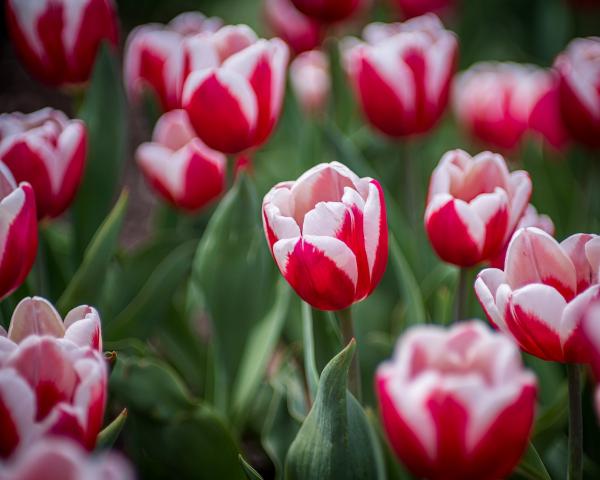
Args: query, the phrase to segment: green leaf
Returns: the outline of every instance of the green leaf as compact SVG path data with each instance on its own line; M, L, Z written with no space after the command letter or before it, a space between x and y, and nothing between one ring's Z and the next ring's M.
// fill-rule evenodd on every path
M79 115L85 121L88 131L88 152L83 180L78 192L73 208L77 257L81 259L90 240L109 211L118 189L121 170L124 163L127 132L126 102L121 82L121 69L114 50L104 43L97 57L90 84Z
M352 340L344 350L331 360L322 373L315 402L290 448L286 460L286 478L291 480L298 479L371 479L384 478L384 473L379 467L379 454L373 442L373 434L367 418L361 406L347 390L347 378L349 366L357 344Z
M530 480L552 480L537 451L531 441L522 459L515 472Z
M304 367L311 400L315 399L318 387L319 377L318 371L316 365L315 351L313 329L313 319L311 306L307 303L303 301L301 303L302 312L303 334L303 343Z
M99 449L110 449L114 444L122 430L127 419L127 409L123 409L117 417L98 434L96 448Z
M263 477L245 460L241 454L238 457L241 465L248 480L263 480Z
M118 241L127 205L128 193L124 191L108 216L100 226L85 251L82 263L58 301L58 309L64 313L70 309L82 303L89 304L94 304L100 296L101 290L109 263L113 257L118 245Z

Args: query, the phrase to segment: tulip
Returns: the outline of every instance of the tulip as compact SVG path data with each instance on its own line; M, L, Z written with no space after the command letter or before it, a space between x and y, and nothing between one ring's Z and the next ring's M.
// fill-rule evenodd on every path
M462 267L469 267L498 255L514 231L526 208L530 197L532 188L530 178L525 171L509 172L504 159L501 155L488 152L483 152L473 157L461 150L454 150L446 153L432 173L425 215L425 227L430 241L435 251L442 260Z
M437 16L430 14L401 23L389 24L375 23L368 25L363 32L364 42L349 38L343 42L342 47L345 68L364 114L373 127L385 134L396 138L425 133L434 127L441 117L448 103L450 82L455 69L458 45L455 35L445 29Z
M72 202L83 175L87 146L87 131L84 123L79 120L69 120L63 112L49 108L45 108L31 114L15 113L0 115L0 160L8 166L17 181L25 181L31 184L35 193L38 218L53 218L63 213Z
M9 463L0 466L0 480L31 480L35 479L90 480L133 480L135 477L130 465L126 460L116 453L101 453L93 457L76 443L66 439L51 438L53 439L42 439L36 442L28 449L21 450Z
M581 143L592 148L600 148L600 37L578 38L569 44L564 52L557 57L555 65L560 75L560 106L564 121L571 135Z
M265 196L262 209L264 230L272 254L283 276L301 298L316 308L324 310L338 310L346 308L368 296L380 281L385 269L388 253L387 222L383 191L378 181L370 178L360 178L345 166L337 162L314 166L296 180L278 184Z
M600 236L585 234L573 235L559 244L556 240L545 232L535 227L527 227L516 232L508 247L504 270L492 268L483 270L478 276L475 285L476 294L488 318L494 326L511 335L524 351L545 360L569 363L585 363L589 357L583 338L581 324L587 307L600 296L600 285L598 281L598 269L600 265Z
M299 12L290 0L265 0L264 8L266 21L274 35L285 41L293 52L297 54L314 49L321 43L321 28L319 23Z
M298 56L292 63L290 67L290 76L292 86L300 105L307 114L316 114L322 112L326 106L330 90L331 85L328 59L324 53L314 49L313 51L305 52Z
M562 123L559 110L557 78L554 73L531 65L523 65L511 63L479 63L458 76L454 83L453 94L454 111L460 123L469 134L483 143L492 147L511 151L518 146L526 132L531 131L540 136L553 148L559 150L565 146L568 136Z
M6 457L41 437L59 435L74 439L88 449L92 449L102 424L106 399L107 371L101 351L102 347L100 320L96 310L87 306L80 306L70 311L63 322L53 306L46 300L35 297L22 300L15 308L7 336L0 333L0 413L0 457Z
M413 327L399 339L392 359L380 365L376 374L376 387L383 426L393 450L406 467L418 478L453 480L493 480L507 477L515 467L526 448L533 423L537 387L534 375L523 367L518 350L510 339L500 333L490 331L478 320L458 324L447 330L439 326L425 326Z
M134 29L128 37L125 51L124 70L125 83L129 97L134 101L138 101L146 88L155 94L163 110L166 111L180 107L182 84L185 79L186 72L194 52L190 50L190 39L199 34L208 34L216 32L221 27L221 21L216 18L208 18L198 12L187 12L175 17L168 25L154 24L144 25ZM201 50L198 55L202 56Z
M288 49L285 43L277 38L269 40L260 39L241 49L233 36L225 36L229 31L222 29L211 38L198 38L198 49L201 43L205 53L212 52L212 67L193 69L185 81L183 93L183 105L197 134L208 147L232 155L263 144L272 131L280 113L284 93L286 68L288 60Z
M113 0L82 0L74 2L65 0L6 0L6 16L8 29L13 45L30 73L43 82L52 86L75 85L83 83L89 79L97 52L103 40L116 46L118 35L117 19Z
M345 20L352 16L365 3L364 0L291 0L297 9L304 14L322 23L330 23Z
M600 300L591 304L585 315L583 323L583 333L585 344L589 354L590 363L596 380L600 380ZM600 418L600 384L597 384L595 392L595 405L598 418Z
M221 195L225 187L226 156L208 148L196 136L189 122L186 112L182 110L173 110L163 115L156 124L152 143L145 143L138 147L136 154L137 162L148 182L164 199L176 207L194 212Z
M454 0L395 0L395 3L405 18L411 18L423 15L429 13L434 13L438 14L443 13L454 4Z

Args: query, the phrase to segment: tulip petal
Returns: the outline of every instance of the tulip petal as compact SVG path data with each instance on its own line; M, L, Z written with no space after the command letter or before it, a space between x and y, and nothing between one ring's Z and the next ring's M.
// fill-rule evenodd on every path
M595 235L579 233L571 236L566 239L560 244L562 249L570 258L575 268L577 279L577 291L582 292L592 284L597 282L597 273L598 269L593 270L591 263L588 259L586 244L596 237Z
M31 335L47 335L59 338L64 336L65 331L62 319L52 304L45 299L40 297L27 297L20 301L13 313L7 337L16 343L19 343L27 337Z
M34 418L36 408L34 395L28 384L20 378L16 371L10 368L0 370L0 459L10 456L19 444L24 444L35 431Z
M496 305L496 295L498 288L505 282L505 276L503 271L498 269L483 269L478 275L474 286L477 297L485 313L492 325L501 330L506 331L507 327L504 321L503 315Z
M367 199L365 203L363 216L364 222L364 240L371 281L371 289L374 289L381 279L384 273L386 267L388 255L388 233L386 207L385 203L383 190L378 181L371 180L369 184L369 191Z
M509 189L510 205L510 218L505 242L509 239L525 211L530 200L532 189L532 183L528 173L524 171L516 171L511 173L509 181L510 185Z
M71 341L77 345L83 347L90 347L98 351L102 351L102 347L101 324L99 315L96 309L86 305L82 305L71 310L65 318L64 325L66 329L64 338Z
M471 207L483 222L485 226L485 241L482 252L482 257L487 259L492 257L498 253L504 244L504 239L509 219L508 202L508 198L504 190L497 188L494 193L484 193L477 196L470 204Z
M600 285L595 285L578 295L565 307L560 325L560 333L566 362L581 363L588 363L590 359L587 347L582 337L583 333L583 323L587 313L592 305L600 299Z

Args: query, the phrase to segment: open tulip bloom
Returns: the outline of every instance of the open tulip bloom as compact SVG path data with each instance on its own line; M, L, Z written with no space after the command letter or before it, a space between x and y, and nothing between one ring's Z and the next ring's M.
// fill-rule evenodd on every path
M325 310L341 310L367 297L378 284L385 270L388 252L388 238L386 212L383 191L378 181L371 178L360 178L345 166L337 162L320 164L310 169L295 181L284 182L273 187L263 200L263 223L268 243L274 258L282 274L300 297L314 307Z

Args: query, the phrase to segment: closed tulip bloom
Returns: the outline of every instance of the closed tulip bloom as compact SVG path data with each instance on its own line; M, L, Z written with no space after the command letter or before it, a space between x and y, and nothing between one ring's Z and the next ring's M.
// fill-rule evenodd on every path
M440 14L447 10L455 3L454 0L393 0L405 18L411 18L426 14L427 13L433 13Z
M590 303L600 298L600 286L598 282L598 270L600 266L600 236L588 234L576 234L559 243L545 232L532 226L517 231L509 244L504 269L485 269L479 274L475 284L476 294L489 319L496 327L512 336L523 350L545 360L572 363L585 363L589 358L582 336L581 322Z
M329 64L327 57L323 52L314 49L313 51L305 52L298 56L292 63L290 67L290 76L292 86L300 105L307 114L317 114L321 112L325 109L329 96L331 86Z
M321 28L319 23L303 14L295 8L291 0L265 0L264 7L265 18L268 25L274 35L285 41L293 52L297 54L302 52L311 50L319 46L321 42Z
M536 381L532 373L524 369L518 350L512 341L503 334L490 331L478 320L458 324L447 330L439 326L425 326L413 327L399 339L392 359L379 366L376 375L376 387L383 426L393 450L405 466L418 478L453 480L494 480L507 477L516 466L525 450L534 420Z
M591 148L600 148L600 37L578 38L571 42L563 53L556 58L555 66L560 74L560 106L564 121L572 137Z
M75 85L83 83L89 79L97 53L103 41L116 45L118 37L117 19L113 0L81 0L76 2L65 0L6 0L6 16L8 29L12 43L30 73L43 82L52 86Z
M531 194L532 185L528 174L524 171L509 172L505 160L501 155L488 152L483 152L473 157L461 150L454 150L446 153L432 173L425 214L425 227L430 241L435 251L442 260L461 267L469 267L490 259L498 255L514 231L526 208Z
M382 188L376 180L369 178L359 178L345 166L337 162L314 166L296 180L277 184L265 197L263 203L263 221L266 237L273 256L282 274L300 297L316 308L324 310L337 310L346 308L368 296L380 281L386 266L388 251L388 239L386 211Z
M236 154L248 149L259 146L267 140L279 117L284 94L286 70L288 59L288 48L282 40L275 38L270 40L258 39L249 45L246 37L239 37L233 27L224 27L211 37L196 37L196 49L204 52L205 67L193 69L185 81L183 93L183 105L198 136L211 148L225 153Z
M196 136L189 122L186 112L182 110L173 110L163 115L156 124L152 142L142 144L136 151L137 162L148 182L163 198L175 207L190 211L198 210L220 196L225 187L226 158L222 153L209 149Z
M82 305L70 311L63 322L53 306L42 298L35 297L22 300L14 311L7 337L0 332L0 424L0 457L8 457L20 447L27 446L40 437L51 435L65 436L74 439L88 449L93 449L102 424L106 399L107 373L101 350L102 346L99 316L95 309Z
M17 185L12 174L4 164L0 161L0 216L3 220L3 227L0 233L0 299L4 298L18 288L25 280L32 267L36 257L38 244L38 231L34 191L29 183L23 182Z
M342 45L344 64L362 111L372 126L386 135L397 138L425 133L434 127L441 117L448 103L450 84L455 68L458 46L456 36L444 28L438 17L433 13L401 23L388 24L376 23L368 25L363 32L364 42L349 38Z
M102 453L92 456L75 442L67 439L51 438L46 438L38 441L28 448L19 451L10 462L0 466L0 480L133 480L135 476L130 466L126 460L116 453Z
M87 131L84 123L79 120L69 120L63 112L49 108L45 108L31 114L15 113L0 115L0 160L8 166L17 181L27 181L32 185L35 194L38 218L53 218L59 216L70 206L80 184L84 170L87 148Z
M304 14L322 23L330 23L345 20L352 16L363 4L364 0L291 0L297 9Z
M583 334L585 343L589 353L590 364L595 377L596 381L600 381L600 301L594 301L586 311L583 323ZM595 405L598 418L600 419L600 384L597 384L595 391Z
M156 24L149 24L135 28L129 35L125 49L124 72L125 84L129 97L134 101L138 101L145 89L152 91L156 96L163 110L166 111L180 107L182 85L186 74L186 68L190 68L190 57L194 54L190 50L187 40L198 34L208 34L213 33L221 27L221 21L216 18L208 18L198 12L187 12L175 17L168 25Z

